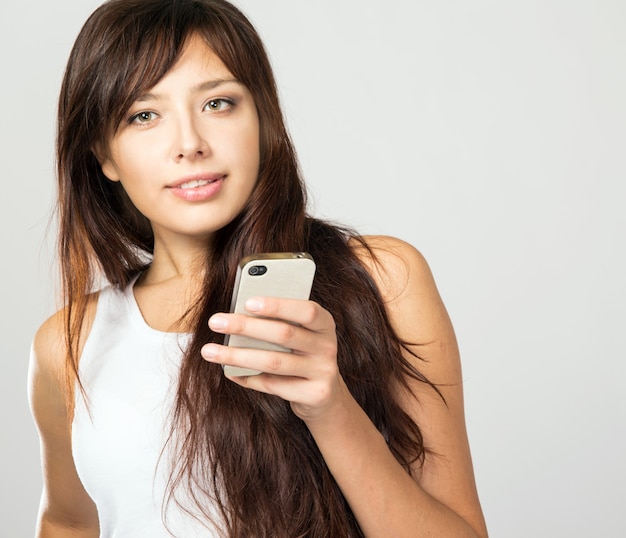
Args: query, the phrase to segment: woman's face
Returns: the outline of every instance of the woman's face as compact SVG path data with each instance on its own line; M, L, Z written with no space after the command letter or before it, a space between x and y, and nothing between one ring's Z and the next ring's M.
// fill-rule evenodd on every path
M253 190L259 172L259 122L255 103L248 89L238 82L201 38L193 36L179 60L161 80L134 103L108 144L107 151L98 151L102 171L111 181L119 181L138 210L150 220L157 241L175 236L182 236L205 239L234 219L242 210Z

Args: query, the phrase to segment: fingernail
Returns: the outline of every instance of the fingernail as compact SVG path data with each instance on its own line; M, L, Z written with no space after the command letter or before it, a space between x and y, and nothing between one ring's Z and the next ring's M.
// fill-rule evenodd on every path
M211 359L216 357L218 353L218 348L216 345L210 344L206 344L201 350L201 355L206 359Z
M248 311L252 312L256 312L262 309L263 305L263 304L262 300L255 298L251 298L246 301L245 306Z
M209 323L210 328L214 330L221 330L227 327L227 320L223 316L217 315L215 315L210 318Z

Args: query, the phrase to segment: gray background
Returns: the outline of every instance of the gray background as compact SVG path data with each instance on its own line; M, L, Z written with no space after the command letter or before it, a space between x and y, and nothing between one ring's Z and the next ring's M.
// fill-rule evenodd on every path
M626 527L624 367L626 322L625 188L626 104L626 4L621 0L551 0L501 1L239 0L264 37L275 66L286 113L311 190L314 212L350 224L365 232L400 236L417 246L429 260L456 327L463 356L468 421L479 490L492 537L622 536ZM54 193L52 155L55 101L69 48L84 19L100 2L83 0L2 2L0 9L1 121L2 317L1 332L0 536L13 538L32 535L41 483L37 437L26 402L27 353L34 330L55 307L52 232L45 236Z

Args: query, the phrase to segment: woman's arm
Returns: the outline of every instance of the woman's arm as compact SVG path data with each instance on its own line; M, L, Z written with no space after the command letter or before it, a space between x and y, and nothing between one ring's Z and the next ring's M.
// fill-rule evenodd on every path
M413 468L413 476L408 475L389 450L382 436L349 392L337 368L335 326L331 315L316 303L263 297L247 306L250 311L260 316L288 320L292 323L231 314L219 314L211 318L210 325L216 331L272 341L295 351L289 354L230 348L213 344L205 346L202 356L211 361L262 370L264 375L232 379L243 386L280 396L290 402L295 413L307 424L329 468L347 500L366 536L421 537L484 537L487 533L476 491L464 420L460 362L453 330L426 263L419 253L409 245L394 238L368 238L368 244L377 254L377 263L370 257L367 249L355 245L356 251L370 271L384 298L392 325L402 340L424 344L414 348L425 361L420 361L407 352L406 358L440 388L446 403L427 385L411 381L411 387L418 397L417 401L405 391L397 394L404 407L420 426L426 445L434 454L427 454L424 468Z
M487 532L476 489L464 417L461 365L454 331L427 264L421 254L407 243L389 237L371 237L366 240L378 260L373 261L367 249L355 245L355 250L369 270L383 296L393 328L403 341L421 344L411 349L424 360L419 360L406 351L405 355L441 392L446 402L429 386L413 380L410 387L418 398L403 393L404 410L420 425L426 447L430 450L423 467L413 469L414 479L410 479L387 449L386 444L361 410L348 400L349 407L334 414L335 421L322 421L309 425L318 442L328 446L327 464L331 457L337 462L334 474L339 483L342 476L348 485L342 488L365 533L372 536L486 536ZM343 459L341 451L331 448L332 438L342 434ZM370 516L379 513L385 514L384 519ZM363 487L368 484L367 495L363 495ZM339 424L340 417L344 417L344 426ZM399 527L393 528L394 520Z
M36 334L32 347L29 374L29 398L34 419L39 431L44 485L42 495L36 537L41 538L97 538L99 534L98 516L95 505L84 489L75 469L71 447L71 428L65 396L63 369L65 350L62 334L62 315L58 313L44 323Z

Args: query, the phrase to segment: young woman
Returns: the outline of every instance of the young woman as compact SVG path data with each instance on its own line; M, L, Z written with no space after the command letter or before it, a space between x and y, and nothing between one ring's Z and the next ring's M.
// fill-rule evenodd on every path
M230 537L481 536L487 535L476 491L464 422L460 364L453 330L425 261L413 247L389 237L362 237L309 216L295 155L283 122L272 72L259 37L245 17L225 0L113 0L100 7L84 25L71 54L60 94L57 149L59 190L59 248L65 307L42 325L34 340L31 371L31 402L42 443L44 486L38 528L39 537L226 536ZM237 264L246 254L305 250L315 258L317 269L310 302L259 296L246 304L250 315L228 313ZM293 352L275 352L222 346L225 335L241 335L280 344ZM222 364L258 369L260 376L225 377Z

